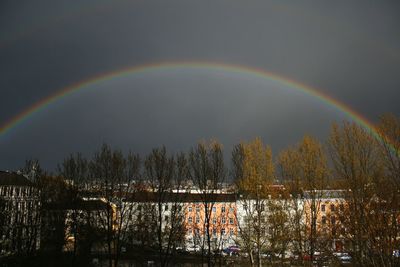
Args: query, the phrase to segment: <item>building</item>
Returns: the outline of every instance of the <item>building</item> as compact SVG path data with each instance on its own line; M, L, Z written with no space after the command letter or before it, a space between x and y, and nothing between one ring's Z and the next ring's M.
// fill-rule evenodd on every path
M40 206L39 191L30 180L21 174L12 172L0 171L0 255L24 254L32 252L39 248L40 238L40 214L39 210Z
M206 218L209 218L209 230L213 248L221 248L235 244L235 238L237 234L237 222L236 195L232 193L221 193L207 194L207 200L205 201L204 194L189 192L178 192L177 191L163 193L162 202L159 202L159 194L156 192L137 192L133 194L131 198L126 200L124 204L125 211L128 216L124 219L124 223L136 240L129 240L129 242L151 246L151 242L157 241L150 236L154 237L161 217L161 228L170 230L171 226L180 231L182 235L175 241L179 241L175 246L194 247L199 248L206 245L206 229L207 222ZM205 203L208 203L207 208L208 217L206 215ZM162 210L160 215L159 206Z
M315 190L313 191L307 191L304 193L305 219L308 231L309 229L310 231L313 221L312 217L314 217L315 229L319 240L328 240L331 242L327 247L334 251L340 251L344 250L344 243L346 232L345 223L343 219L347 204L345 197L344 190ZM312 214L313 204L315 208L314 216Z

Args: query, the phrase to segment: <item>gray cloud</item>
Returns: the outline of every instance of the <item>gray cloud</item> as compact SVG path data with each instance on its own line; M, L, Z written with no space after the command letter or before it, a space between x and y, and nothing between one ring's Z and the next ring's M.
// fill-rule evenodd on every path
M33 3L11 1L0 4L0 86L2 104L0 108L0 124L29 106L62 88L86 78L125 67L160 61L200 60L239 64L262 68L313 86L347 104L374 122L384 111L400 115L399 98L400 76L400 37L398 33L400 4L394 1L364 1L324 3L317 1L303 1L289 4L281 1L137 1L88 1L82 4L68 1L41 1ZM50 169L68 153L75 151L91 152L104 141L125 149L132 148L144 153L154 146L164 144L175 150L186 149L200 138L218 137L228 150L233 143L256 136L261 136L277 150L298 140L306 132L325 138L331 121L344 119L343 115L319 102L283 88L275 91L269 88L276 85L253 80L248 81L243 77L222 78L212 73L168 73L118 80L67 98L36 115L6 136L0 137L0 169L20 167L26 157L39 157Z

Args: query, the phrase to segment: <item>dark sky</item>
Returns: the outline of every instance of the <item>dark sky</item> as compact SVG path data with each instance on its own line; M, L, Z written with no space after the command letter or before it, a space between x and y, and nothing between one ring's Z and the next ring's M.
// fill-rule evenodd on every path
M0 1L0 125L38 101L67 86L103 73L154 62L183 61L209 61L260 68L314 87L344 103L375 123L381 114L390 112L400 116L400 1L234 1L147 0L139 1L50 1ZM216 138L223 143L228 155L233 144L259 136L272 147L275 154L281 149L299 141L305 133L325 140L332 122L350 118L323 102L275 82L233 73L203 69L191 70L183 69L161 70L110 80L64 98L32 116L26 121L0 137L0 169L15 169L22 166L26 158L38 158L46 168L53 169L68 153L80 151L88 156L104 142L120 149L146 153L152 148L164 144L173 151L187 150L200 139Z

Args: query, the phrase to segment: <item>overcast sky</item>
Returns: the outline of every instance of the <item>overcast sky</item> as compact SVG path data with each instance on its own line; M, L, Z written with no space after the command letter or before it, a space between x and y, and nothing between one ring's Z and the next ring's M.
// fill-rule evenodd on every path
M208 61L254 67L270 71L318 89L344 103L373 122L382 114L390 112L400 116L400 1L234 1L147 0L139 1L0 1L0 125L42 99L70 85L97 75L130 66L137 66L154 62L185 61ZM53 169L68 153L80 151L88 156L104 142L125 151L130 150L144 154L154 147L164 144L172 151L186 151L200 139L215 138L222 142L228 154L234 144L259 136L272 147L275 154L281 149L299 141L305 133L325 140L332 122L350 118L327 104L279 83L247 75L207 69L192 70L180 68L154 71L112 79L66 97L45 108L0 138L0 169L15 169L22 166L26 158L38 158L46 168Z

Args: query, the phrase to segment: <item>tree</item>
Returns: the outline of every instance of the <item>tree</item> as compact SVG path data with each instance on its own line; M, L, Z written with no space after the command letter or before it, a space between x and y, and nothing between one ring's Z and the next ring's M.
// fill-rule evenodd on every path
M187 163L184 154L178 155L176 162L173 156L168 156L165 147L155 149L146 157L145 164L145 176L149 183L151 191L156 195L154 212L155 210L157 242L160 264L162 266L168 266L173 252L183 239L183 215L181 203L178 192L181 188L184 177L185 178L186 167ZM178 191L174 195L174 189Z
M374 212L378 211L372 208L376 200L380 201L375 193L382 181L382 164L376 140L369 132L354 123L344 122L341 128L337 124L333 124L329 140L329 146L336 177L344 180L347 191L345 198L348 207L345 218L348 229L348 236L354 256L355 263L361 266L373 263L374 248L373 247L374 240L371 230L376 224Z
M112 150L108 145L104 144L98 153L97 151L89 164L91 176L99 190L99 197L105 200L106 206L106 212L99 210L98 218L101 229L104 232L106 244L106 249L109 256L109 267L117 265L121 252L122 241L125 240L128 232L126 220L133 214L133 205L126 205L125 200L131 197L135 190L134 179L138 174L140 163L139 156L130 154L127 160L120 150Z
M400 245L398 238L400 235L400 230L398 226L398 221L400 217L400 118L397 117L391 114L384 114L381 118L377 128L379 138L378 139L379 147L382 155L384 172L384 180L378 188L379 206L379 218L383 221L378 225L382 225L382 228L377 228L381 237L381 265L394 266L400 263L398 259L395 258L391 252L397 249Z
M198 143L196 147L192 148L189 154L189 175L198 188L201 195L202 206L204 209L204 217L202 229L198 229L202 236L202 262L204 261L205 249L207 249L207 262L208 266L212 266L211 243L211 237L212 231L211 226L212 210L215 204L215 194L219 193L226 176L226 170L223 158L222 145L215 141L208 142L210 143L202 142Z
M304 244L306 236L306 225L303 217L305 213L303 202L303 187L304 182L301 176L301 166L300 162L301 158L297 147L292 147L285 150L281 151L278 157L277 163L280 173L282 183L285 187L290 195L289 199L288 199L290 211L289 218L290 231L288 233L292 241L291 243L293 251L298 257L302 261L305 250Z
M66 208L70 209L70 214L67 215L70 217L68 228L72 235L73 239L73 263L74 265L77 254L78 243L85 242L88 236L80 232L84 228L82 225L82 216L83 214L80 205L82 202L82 198L81 194L85 188L85 186L88 182L89 174L88 161L79 153L75 154L72 154L63 161L62 164L58 166L58 173L65 181L69 196L69 204ZM85 249L78 252L85 258L90 254L90 246L79 244L79 248Z
M256 138L253 142L240 144L243 150L243 159L236 162L242 162L242 166L233 166L237 174L242 173L242 177L238 177L237 183L239 192L242 195L241 202L245 215L243 219L239 220L240 237L243 244L249 253L251 264L254 265L254 253L255 253L257 265L261 267L261 252L267 248L268 240L265 225L267 217L266 208L270 194L270 189L275 177L274 174L274 166L272 160L272 152L270 147L264 145L260 138Z
M321 199L323 196L323 191L326 187L329 174L326 157L322 145L315 139L309 136L305 136L301 142L294 147L281 152L278 158L278 162L282 179L292 196L292 212L291 216L293 243L293 247L301 259L306 248L312 261L321 236L318 227L318 220L320 213ZM305 215L305 221L302 220Z

